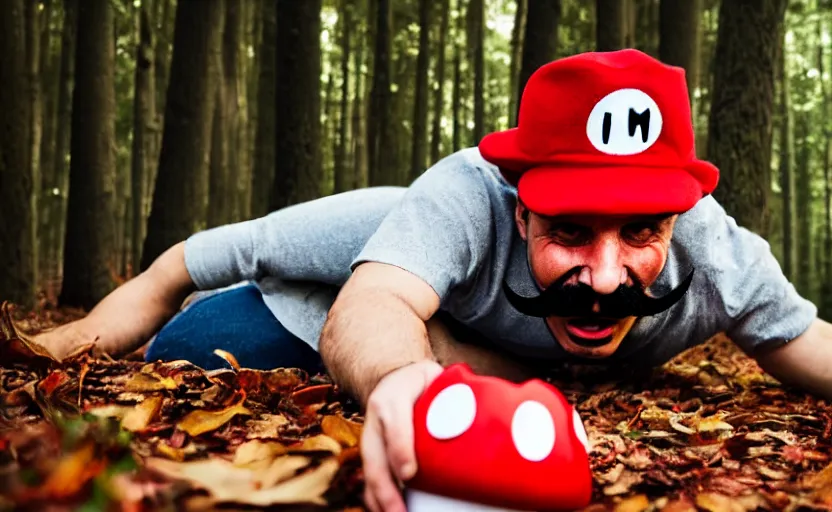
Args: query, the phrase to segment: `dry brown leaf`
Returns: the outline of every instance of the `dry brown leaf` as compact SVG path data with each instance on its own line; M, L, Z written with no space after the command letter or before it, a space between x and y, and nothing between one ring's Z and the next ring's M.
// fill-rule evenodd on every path
M347 448L357 446L361 437L363 426L362 424L350 421L339 415L329 415L322 418L321 427L324 434L336 440L343 446Z
M258 472L259 488L268 488L293 477L301 470L309 466L311 462L309 457L297 455L288 455L275 458L265 470Z
M745 508L732 498L717 493L707 492L697 495L696 500L696 504L697 506L710 512L746 512Z
M129 392L138 392L142 393L166 390L176 390L178 386L174 379L168 377L164 377L143 371L141 371L132 375L130 379L124 384L124 389Z
M133 432L139 432L144 430L153 420L160 411L164 398L158 395L153 395L136 405L133 409L126 413L121 422L122 427L126 430Z
M259 419L246 421L247 439L268 439L279 438L281 427L290 424L289 420L284 416L280 414L262 414Z
M224 350L220 349L214 349L213 353L227 362L234 370L239 371L241 368L239 363L234 356L230 353Z
M650 506L650 502L647 496L643 494L638 494L622 500L615 505L614 512L641 512L645 510Z
M261 480L254 471L236 467L228 461L215 458L200 461L180 463L158 458L150 458L145 461L146 467L169 478L187 481L199 488L207 490L216 503L235 503L259 506L266 506L278 504L297 504L304 503L324 505L323 497L339 467L336 458L328 458L322 461L320 465L295 477L284 480L273 487L263 488ZM306 459L304 456L296 459Z
M237 415L251 415L252 413L242 405L238 404L218 411L196 410L191 412L176 424L178 428L192 436L197 436L217 429L224 425Z
M185 449L173 447L163 442L159 442L154 445L154 448L157 453L164 456L169 459L180 462L184 461L186 454Z
M341 445L334 439L326 435L321 435L313 436L305 439L301 442L288 447L290 451L328 451L337 454L341 453L342 449Z
M43 485L39 490L41 496L57 499L73 496L106 466L106 461L99 459L95 453L95 445L91 442L87 442L75 451L62 457Z
M270 461L276 457L286 453L287 449L283 444L276 442L264 442L257 440L252 440L244 443L237 448L234 455L233 464L239 467L246 467L252 463L265 460Z

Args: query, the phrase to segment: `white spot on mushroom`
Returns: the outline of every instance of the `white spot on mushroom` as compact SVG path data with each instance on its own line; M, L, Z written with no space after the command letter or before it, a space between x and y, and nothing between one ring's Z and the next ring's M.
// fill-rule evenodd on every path
M577 410L573 409L573 427L579 440L583 445L588 454L591 449L589 442L583 423Z
M543 461L551 452L555 444L556 433L553 419L548 409L539 402L530 400L521 403L515 411L512 420L511 428L513 441L518 452L523 458L533 462Z
M442 440L454 438L462 434L470 428L475 419L477 406L475 396L472 389L466 384L452 384L440 392L432 401L427 411L426 424L428 433L436 439Z

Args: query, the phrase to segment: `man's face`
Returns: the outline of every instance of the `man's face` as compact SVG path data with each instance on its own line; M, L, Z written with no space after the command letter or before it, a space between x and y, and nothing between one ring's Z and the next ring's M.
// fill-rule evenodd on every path
M516 222L521 235L527 241L528 257L532 274L538 285L544 289L569 272L575 270L562 285L586 284L598 295L613 294L621 285L630 286L639 283L645 287L650 286L659 275L666 261L673 228L678 215L652 216L571 216L543 217L529 211L520 203L516 211ZM545 320L558 341L566 351L582 357L603 358L613 354L635 322L636 317L606 318L596 302L592 312L601 316L591 318L584 316L546 316Z

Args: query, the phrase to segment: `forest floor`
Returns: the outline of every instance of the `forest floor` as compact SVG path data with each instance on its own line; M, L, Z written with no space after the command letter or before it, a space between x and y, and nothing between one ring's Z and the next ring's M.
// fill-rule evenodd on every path
M139 360L96 357L86 348L58 362L26 336L83 315L79 311L44 309L38 313L15 311L5 305L0 319L0 510L232 510L361 510L362 480L358 441L363 423L355 405L340 394L327 377L290 369L257 371L240 368L206 372L186 362L146 364ZM675 358L650 376L612 375L574 367L550 378L576 406L586 426L592 449L590 455L595 484L593 503L586 511L662 511L832 510L832 406L826 402L781 386L725 338L718 337ZM234 367L233 355L220 354Z

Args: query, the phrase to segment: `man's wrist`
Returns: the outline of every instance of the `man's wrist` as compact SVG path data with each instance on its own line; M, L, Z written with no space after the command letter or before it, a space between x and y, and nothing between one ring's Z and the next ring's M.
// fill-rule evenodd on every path
M359 384L357 391L358 399L362 404L366 404L369 397L381 381L391 374L408 367L421 366L435 366L439 364L435 358L431 355L430 357L405 361L383 365L378 367L372 371L366 372L367 377Z

